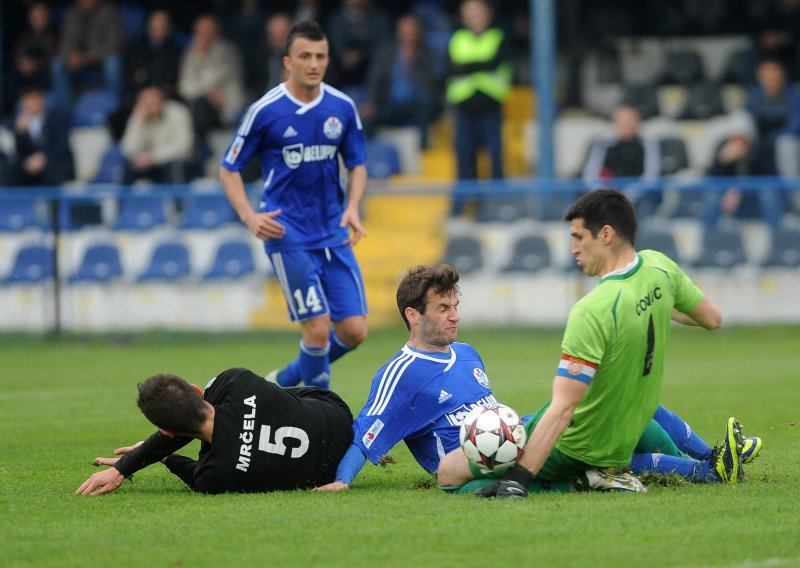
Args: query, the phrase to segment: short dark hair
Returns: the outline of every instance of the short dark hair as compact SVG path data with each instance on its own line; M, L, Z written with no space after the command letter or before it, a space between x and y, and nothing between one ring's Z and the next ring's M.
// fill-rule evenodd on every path
M206 404L204 400L187 381L175 375L169 374L156 374L138 385L138 392L137 405L148 420L159 428L181 434L195 434L199 432L206 417Z
M585 194L579 198L571 205L564 218L567 222L578 218L583 219L584 226L589 230L593 237L596 237L598 232L603 226L608 225L614 228L617 234L634 246L637 229L637 221L635 208L627 197L622 193L613 189L598 189Z
M286 40L285 46L284 55L289 55L289 52L292 45L297 38L303 38L312 41L322 41L327 39L325 32L321 25L314 21L304 21L296 24L291 28Z
M407 271L401 280L396 295L398 309L405 324L409 330L410 324L405 314L405 308L410 307L422 314L426 311L427 301L426 297L428 290L432 290L437 294L442 295L454 292L460 295L460 290L458 286L459 274L455 268L446 264L441 264L436 266L420 265L412 268Z

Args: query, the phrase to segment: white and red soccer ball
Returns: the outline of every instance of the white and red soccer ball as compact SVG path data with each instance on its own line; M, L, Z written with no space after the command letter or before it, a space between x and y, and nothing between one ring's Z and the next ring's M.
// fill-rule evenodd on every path
M488 406L475 407L466 417L460 427L460 440L461 446L468 460L485 470L496 471L504 469L514 464L522 454L527 438L526 432L517 413L506 405Z

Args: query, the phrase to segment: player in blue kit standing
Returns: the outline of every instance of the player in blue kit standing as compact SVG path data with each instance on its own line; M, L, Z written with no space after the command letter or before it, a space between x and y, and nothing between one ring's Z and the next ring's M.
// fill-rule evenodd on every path
M241 219L254 235L262 240L284 294L292 321L300 322L302 338L298 357L281 370L268 374L282 386L307 385L329 388L330 363L358 346L367 337L366 301L362 276L351 247L365 234L358 211L366 188L365 138L355 105L350 97L322 82L330 59L328 41L322 28L314 22L303 22L294 26L288 35L283 63L289 77L249 107L221 164L220 179L229 200ZM264 195L257 211L250 205L240 173L254 155L260 160L264 182ZM340 159L348 173L347 188L340 182Z

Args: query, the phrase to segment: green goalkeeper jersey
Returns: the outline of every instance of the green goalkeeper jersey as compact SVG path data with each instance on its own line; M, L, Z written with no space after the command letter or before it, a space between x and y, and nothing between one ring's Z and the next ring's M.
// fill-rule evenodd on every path
M588 382L589 388L575 410L573 419L555 445L560 451L577 460L600 467L623 467L628 465L635 447L658 405L664 372L664 362L673 306L683 312L690 312L701 302L703 294L675 262L656 250L639 251L631 267L605 275L594 289L574 305L569 316L562 343L563 358L557 374Z

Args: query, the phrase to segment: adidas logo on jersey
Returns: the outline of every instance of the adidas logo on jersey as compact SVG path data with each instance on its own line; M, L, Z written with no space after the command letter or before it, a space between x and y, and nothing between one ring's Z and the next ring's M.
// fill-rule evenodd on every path
M284 132L283 135L284 138L297 136L299 134L298 133L290 124Z
M451 398L452 398L452 394L449 393L444 390L441 390L440 393L438 401L440 404L443 403Z

